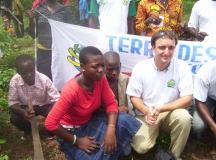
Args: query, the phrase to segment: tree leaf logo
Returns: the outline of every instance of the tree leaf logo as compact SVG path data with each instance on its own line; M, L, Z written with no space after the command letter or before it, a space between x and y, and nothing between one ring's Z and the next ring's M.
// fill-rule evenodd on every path
M79 56L80 52L84 47L79 48L78 46L80 45L76 44L74 46L74 50L73 48L69 48L68 50L71 55L72 56L68 56L67 58L69 62L73 64L75 68L79 71L82 71L80 67Z

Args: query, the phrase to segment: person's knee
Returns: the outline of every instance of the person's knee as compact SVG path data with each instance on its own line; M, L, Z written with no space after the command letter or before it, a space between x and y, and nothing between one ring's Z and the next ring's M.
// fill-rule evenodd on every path
M176 110L174 114L175 114L174 116L174 120L178 120L176 121L181 125L179 126L186 127L191 127L191 123L193 118L191 116L188 112L187 110L183 109L180 109Z
M191 127L192 117L188 112L188 111L185 110L185 112L183 114L179 115L179 122L182 124L186 125L190 125Z
M131 144L130 146L130 142L127 144L126 145L123 150L121 154L123 156L127 156L131 153L132 149Z
M202 132L206 127L207 126L205 122L202 118L200 114L199 115L198 111L195 111L193 115L192 128L192 133Z
M199 119L194 119L192 123L192 132L194 133L201 132L205 130L205 124L202 119L197 120Z
M154 147L152 146L155 146L148 143L144 142L142 143L138 146L134 147L136 146L133 146L134 150L139 154L144 154L150 150L152 148Z
M19 121L19 117L17 116L12 112L10 119L11 124L15 126L17 126L17 125Z

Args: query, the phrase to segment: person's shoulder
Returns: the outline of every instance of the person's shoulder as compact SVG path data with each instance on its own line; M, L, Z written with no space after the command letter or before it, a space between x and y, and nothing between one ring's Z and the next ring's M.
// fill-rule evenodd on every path
M153 1L154 3L154 0L141 0L139 3L140 5L145 4L147 4Z
M205 74L209 75L214 74L216 70L216 60L211 60L213 61L210 61L206 63L198 70L197 75L207 75Z
M41 2L37 4L36 5L35 10L39 11L40 10L44 7L42 6L45 6L45 2Z
M46 80L51 81L46 75L37 71L35 71L35 78L39 79L41 81L48 81Z
M207 4L211 2L211 0L198 0L194 5L194 7L203 7L203 4L205 6Z
M69 95L73 95L71 96L75 95L80 92L81 87L79 86L75 78L70 79L67 83L66 82L62 89L61 92L62 95L63 93Z
M154 63L154 58L150 58L150 59L143 60L137 63L134 67L135 68L145 67L151 65L152 65L153 61ZM142 68L145 69L147 68Z
M179 59L178 59L174 57L173 60L174 65L178 65L179 67L188 66L188 63L186 61Z
M120 73L119 76L119 78L124 79L129 79L131 77L123 73Z
M11 78L10 83L17 83L17 84L22 82L22 78L18 73L16 74Z

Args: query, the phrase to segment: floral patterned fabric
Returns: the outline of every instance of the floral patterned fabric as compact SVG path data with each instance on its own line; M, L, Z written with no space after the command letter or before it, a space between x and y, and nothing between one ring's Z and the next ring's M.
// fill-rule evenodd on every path
M22 10L24 9L20 1L21 0L13 0L12 3L12 10L14 15L17 16L22 16Z
M156 31L157 32L158 30L165 29L172 30L172 31L177 34L181 34L184 33L180 30L179 29L179 24L182 20L183 8L182 0L168 0L168 4L166 8L157 0L141 0L138 6L138 9L136 17L136 31L139 35L140 34L146 31L146 36L152 37ZM154 25L149 24L147 27L147 25L143 23L146 19L152 16L152 15L156 15L164 17L163 21L163 25L159 27Z

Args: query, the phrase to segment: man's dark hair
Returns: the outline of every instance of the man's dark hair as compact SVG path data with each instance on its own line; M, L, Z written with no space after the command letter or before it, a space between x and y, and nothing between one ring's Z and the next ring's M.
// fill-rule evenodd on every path
M97 48L92 46L88 46L84 48L80 51L79 58L80 63L84 63L82 64L86 65L90 56L103 55L101 51Z
M18 64L21 63L25 62L30 59L33 63L34 65L34 61L31 56L30 56L26 54L21 54L23 55L19 55L15 60L15 66L18 71Z
M178 38L177 37L172 31L168 30L160 30L158 31L152 36L151 41L151 46L155 46L155 44L156 40L163 37L167 37L171 39L175 40L175 44L176 46L178 42Z

